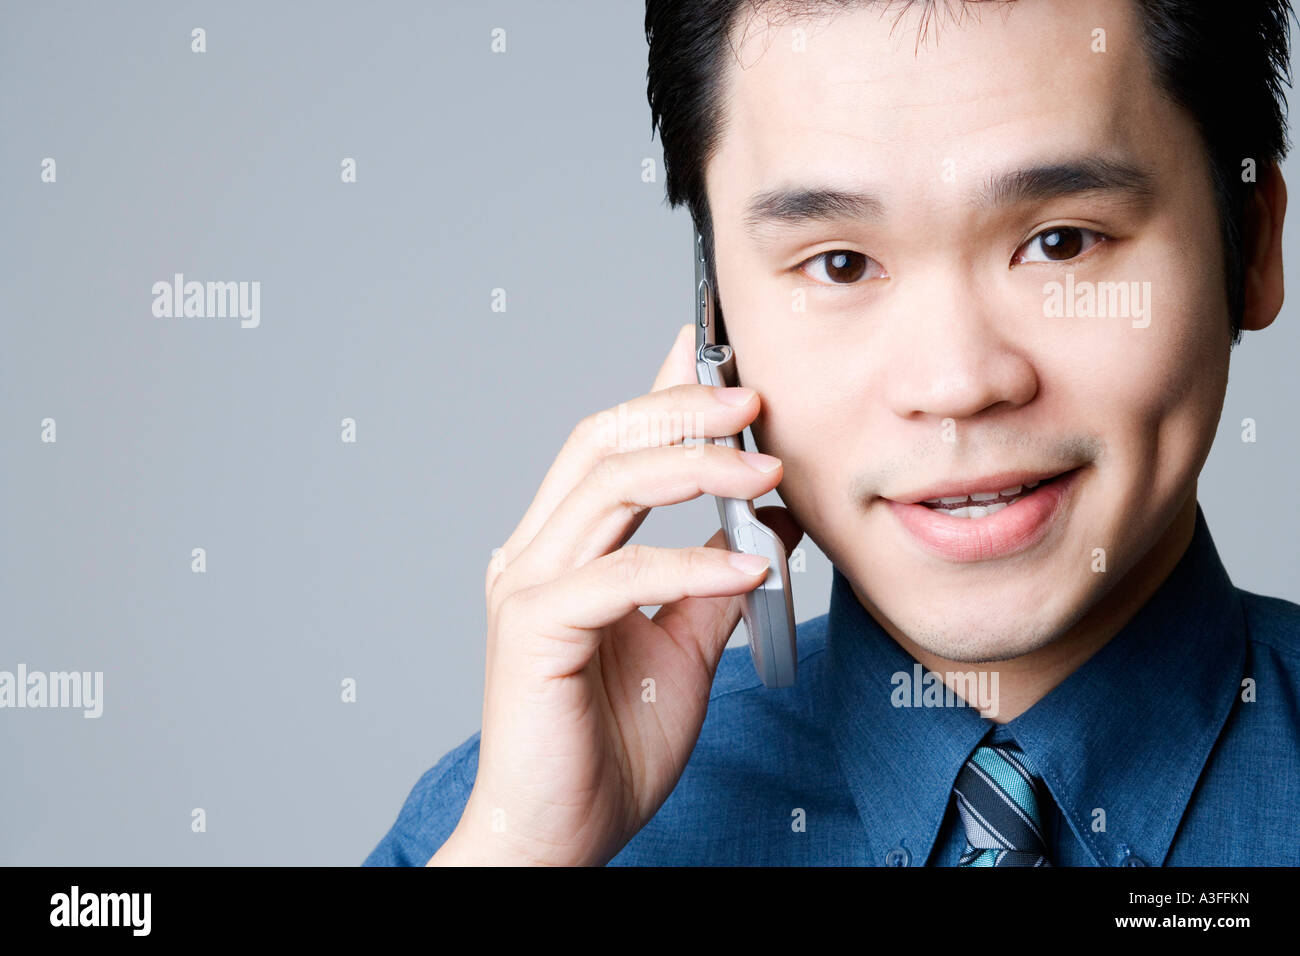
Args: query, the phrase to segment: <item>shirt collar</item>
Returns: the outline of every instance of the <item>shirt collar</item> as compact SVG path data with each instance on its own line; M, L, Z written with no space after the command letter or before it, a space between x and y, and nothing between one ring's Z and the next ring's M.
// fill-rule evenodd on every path
M842 573L834 568L828 624L833 732L838 758L866 831L872 860L898 859L900 850L917 866L928 859L938 837L958 770L982 738L1015 739L1043 778L1071 828L1099 865L1116 865L1129 854L1150 865L1163 864L1197 780L1235 700L1245 661L1244 618L1239 598L1224 569L1198 503L1192 541L1167 579L1131 620L1109 642L1029 710L1000 727L967 706L901 706L923 700L914 684L925 672L862 607Z

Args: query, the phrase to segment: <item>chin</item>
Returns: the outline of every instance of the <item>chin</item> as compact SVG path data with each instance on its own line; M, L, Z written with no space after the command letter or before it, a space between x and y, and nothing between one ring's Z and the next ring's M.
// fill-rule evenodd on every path
M947 661L975 664L1005 661L1024 656L1049 644L1062 632L1057 628L1029 625L1022 620L1004 622L984 621L976 631L968 625L949 626L928 621L920 622L905 630L913 642L922 649Z

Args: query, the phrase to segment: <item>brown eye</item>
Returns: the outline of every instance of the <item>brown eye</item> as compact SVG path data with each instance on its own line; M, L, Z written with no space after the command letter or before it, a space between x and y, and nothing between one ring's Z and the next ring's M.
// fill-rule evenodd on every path
M1013 259L1016 263L1033 261L1048 262L1061 262L1073 259L1090 249L1105 238L1102 234L1080 227L1065 226L1048 229L1031 238L1017 253Z
M831 284L851 284L856 282L868 273L869 268L875 261L861 253L849 250L832 250L813 257L806 261L801 268L806 266L811 278ZM818 273L824 274L824 281Z
M1048 258L1058 261L1072 258L1078 255L1083 245L1081 236L1078 229L1055 229L1042 234L1042 246Z

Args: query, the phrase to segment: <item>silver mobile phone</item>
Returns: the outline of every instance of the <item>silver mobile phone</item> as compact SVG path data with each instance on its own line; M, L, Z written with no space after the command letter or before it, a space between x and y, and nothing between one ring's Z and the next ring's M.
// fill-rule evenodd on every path
M770 563L764 583L744 596L743 614L751 655L758 674L767 687L785 687L795 683L797 663L795 623L787 553L779 536L758 519L751 500L716 497L718 511L731 551L768 556ZM696 362L698 382L711 386L731 386L736 384L735 356L727 338L712 279L708 272L702 238L696 229L694 233L696 292ZM744 450L743 433L711 439L714 443Z

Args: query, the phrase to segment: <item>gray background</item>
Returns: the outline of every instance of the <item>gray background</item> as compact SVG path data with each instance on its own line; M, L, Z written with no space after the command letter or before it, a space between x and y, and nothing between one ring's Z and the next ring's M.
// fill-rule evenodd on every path
M644 392L691 305L690 217L665 207L659 141L650 139L641 2L527 2L466 4L4 4L0 28L0 457L0 669L105 671L105 712L95 721L74 710L0 710L0 862L12 864L358 864L384 834L418 775L479 727L483 673L482 577L491 552L513 529L564 438L582 416ZM1202 478L1200 497L1224 560L1238 585L1300 602L1296 320L1294 299L1272 329L1248 336L1236 352L1220 435ZM241 330L237 319L155 319L151 286L177 272L190 279L262 282L261 328ZM675 547L702 542L717 524L711 498L652 513L637 539ZM807 571L794 579L799 620L825 612L830 568L812 546ZM357 158L359 182L339 183L342 158ZM207 29L208 53L189 52L192 27ZM357 444L339 441L341 418L358 420ZM207 574L190 572L191 548L207 548ZM40 421L57 419L58 444L40 443ZM490 53L490 29L507 29L507 53ZM1256 418L1259 442L1242 444L1239 422ZM56 158L58 183L40 182L40 161ZM358 681L358 703L339 701L344 677ZM488 308L494 287L507 289L508 312ZM190 832L193 807L206 809L207 832ZM641 182L643 158L659 164L659 182Z

